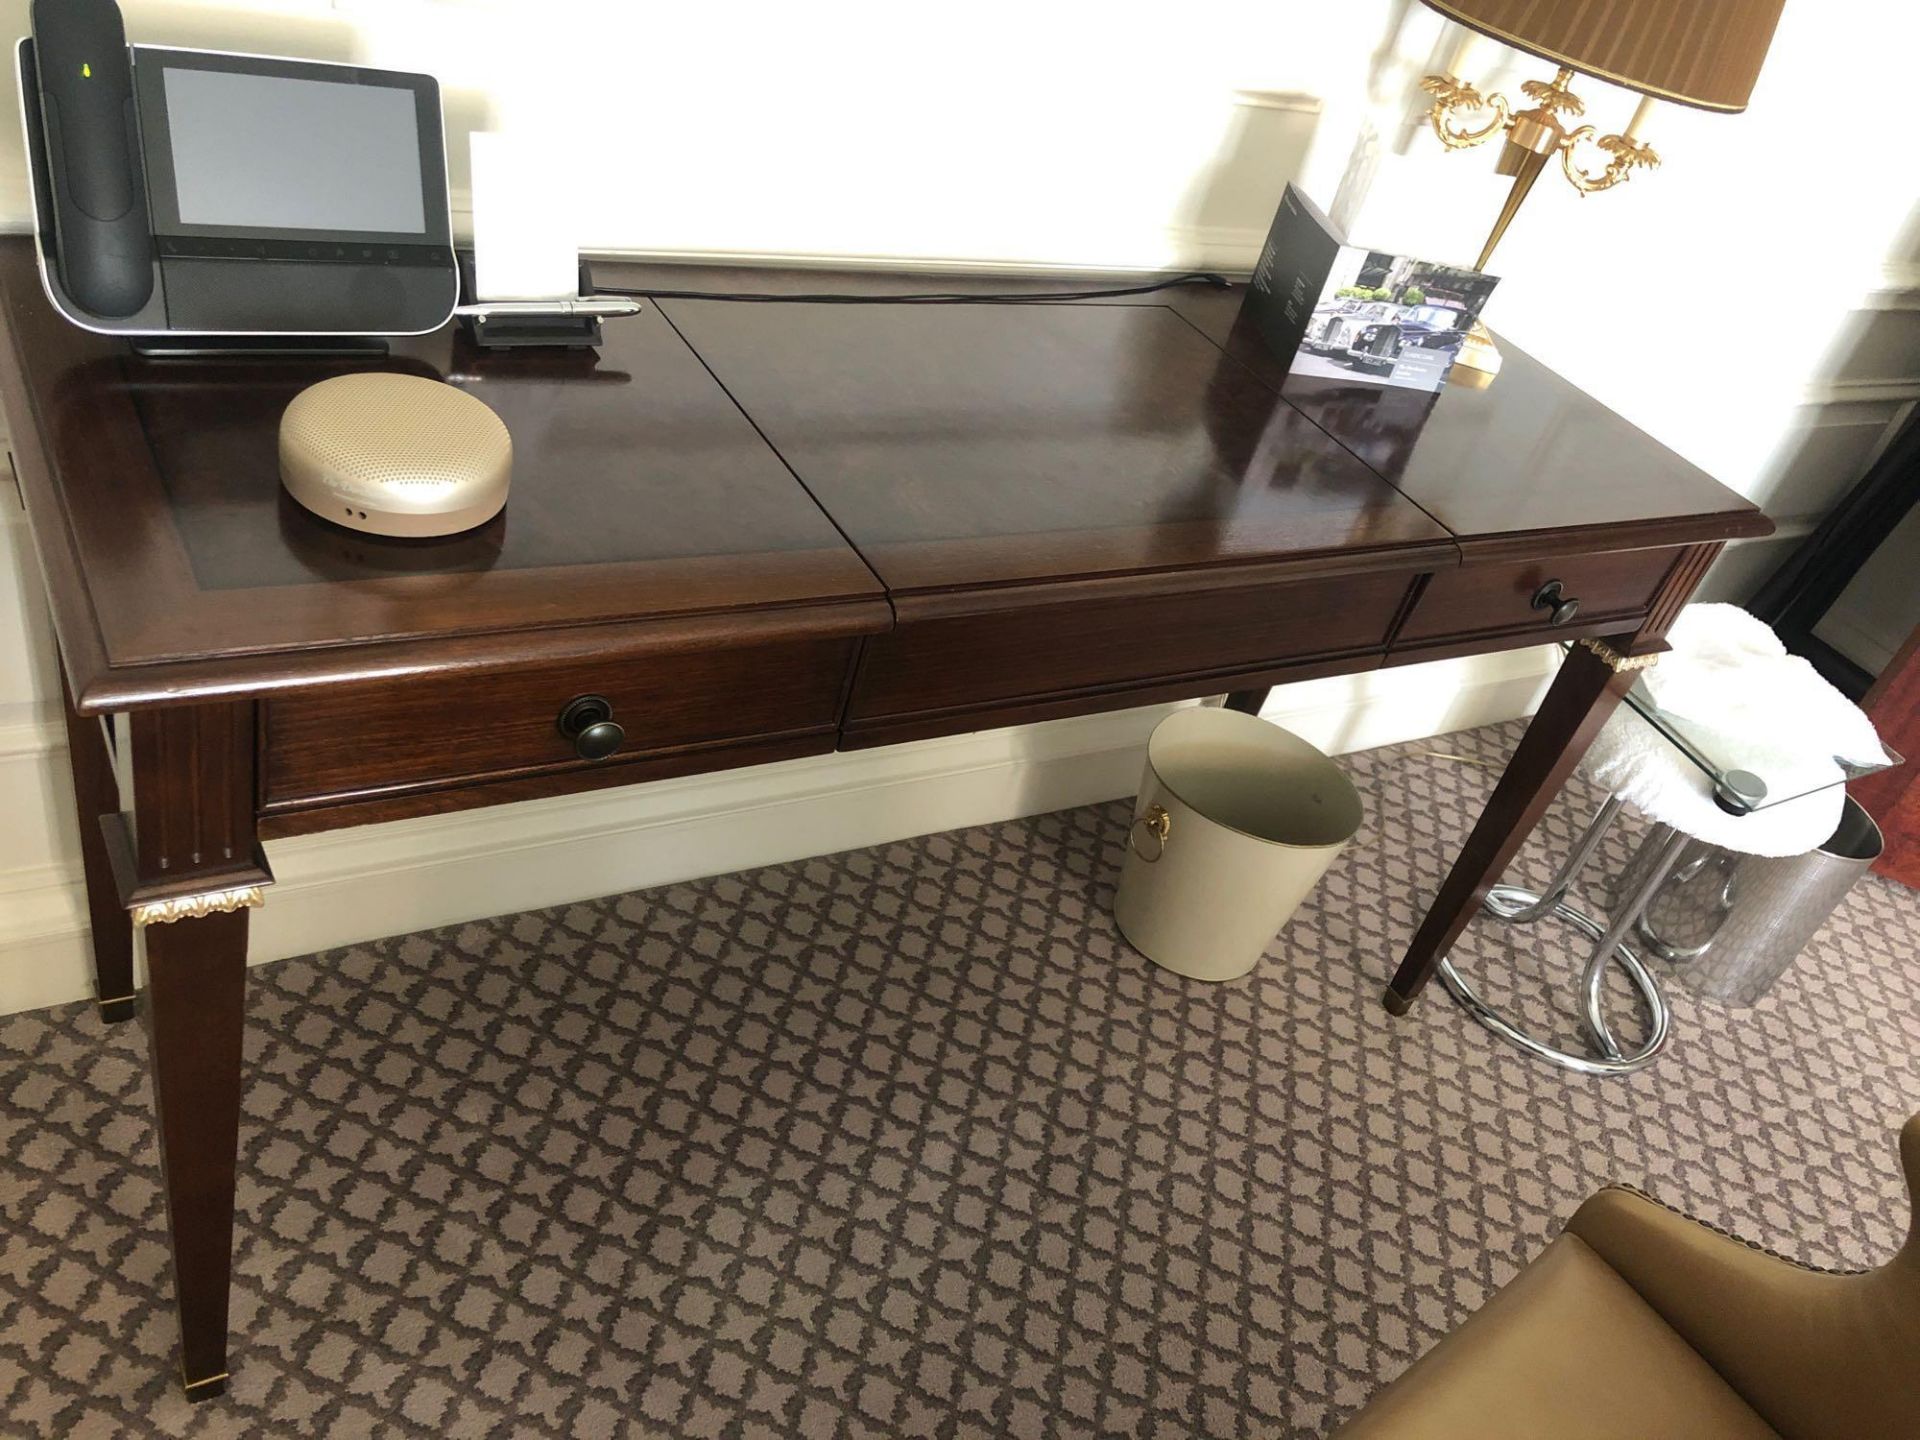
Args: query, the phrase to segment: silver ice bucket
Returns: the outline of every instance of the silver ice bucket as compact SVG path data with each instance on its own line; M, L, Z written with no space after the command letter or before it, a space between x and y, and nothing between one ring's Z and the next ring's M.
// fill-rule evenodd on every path
M1838 827L1827 841L1803 855L1778 858L1737 853L1699 840L1690 840L1638 922L1638 935L1650 955L1667 962L1675 979L1690 992L1732 1007L1752 1006L1778 980L1859 879L1883 853L1883 838L1875 821L1849 796ZM1614 896L1633 894L1662 849L1670 828L1659 825L1612 887Z

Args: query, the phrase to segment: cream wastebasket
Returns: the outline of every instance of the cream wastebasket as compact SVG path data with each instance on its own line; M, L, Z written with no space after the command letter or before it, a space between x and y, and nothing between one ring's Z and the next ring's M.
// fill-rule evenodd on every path
M1152 734L1115 903L1115 918L1125 938L1153 962L1183 975L1212 982L1247 974L1362 822L1359 794L1339 768L1317 748L1276 725L1233 710L1198 708L1179 711L1161 722Z

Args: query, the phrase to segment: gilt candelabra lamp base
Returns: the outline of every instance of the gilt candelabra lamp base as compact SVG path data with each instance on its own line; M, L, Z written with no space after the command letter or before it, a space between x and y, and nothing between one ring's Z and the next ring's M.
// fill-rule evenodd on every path
M1661 158L1641 135L1656 98L1724 114L1746 109L1780 17L1783 0L1521 0L1425 0L1425 4L1459 28L1459 41L1442 74L1427 75L1420 84L1434 99L1427 119L1447 149L1464 149L1502 137L1498 173L1512 177L1512 185L1475 267L1483 270L1540 173L1557 159L1567 179L1583 196L1623 184L1636 170L1656 168ZM1558 67L1552 81L1529 80L1520 87L1528 108L1516 109L1503 94L1484 93L1463 76L1475 73L1462 58L1481 41L1492 41ZM1570 88L1575 73L1592 76L1636 92L1643 98L1622 133L1602 134L1591 124L1577 124L1586 107Z
M1449 383L1470 388L1488 388L1501 369L1501 356L1493 337L1482 322L1476 318L1456 354L1449 375Z
M1435 97L1428 119L1435 134L1449 150L1472 148L1504 134L1503 150L1496 169L1513 177L1513 185L1475 265L1485 270L1493 252L1539 175L1557 156L1567 180L1583 195L1604 191L1626 181L1636 169L1658 167L1658 152L1639 138L1639 130L1651 108L1652 98L1643 99L1625 133L1599 135L1591 124L1569 128L1565 121L1583 116L1584 102L1569 89L1574 70L1562 66L1552 81L1529 80L1522 85L1522 93L1533 105L1515 113L1505 95L1483 92L1452 75L1429 75L1421 81L1422 88ZM1605 165L1591 170L1582 161L1588 147L1601 153Z
M1584 114L1584 102L1569 88L1575 72L1563 65L1552 81L1524 81L1521 92L1533 105L1515 113L1505 95L1483 92L1450 74L1425 76L1420 85L1435 98L1428 119L1435 134L1449 150L1472 148L1504 134L1503 150L1495 168L1514 181L1474 267L1485 271L1495 249L1536 180L1557 155L1565 176L1583 196L1609 189L1627 180L1636 169L1657 167L1661 161L1655 150L1637 137L1653 101L1644 98L1625 133L1599 135L1591 124L1569 128L1562 117L1576 119ZM1501 361L1492 336L1477 322L1454 363L1462 381L1483 387L1492 383ZM1604 167L1590 171L1581 161L1583 145L1598 151L1605 159Z

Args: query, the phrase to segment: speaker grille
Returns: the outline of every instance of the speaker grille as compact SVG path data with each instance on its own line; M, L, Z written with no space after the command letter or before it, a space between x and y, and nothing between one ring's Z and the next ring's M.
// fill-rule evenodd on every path
M282 417L279 444L282 475L290 488L318 486L345 499L389 511L424 513L445 507L472 493L503 490L511 468L511 440L505 425L486 404L444 382L383 372L337 376L313 385L294 398Z

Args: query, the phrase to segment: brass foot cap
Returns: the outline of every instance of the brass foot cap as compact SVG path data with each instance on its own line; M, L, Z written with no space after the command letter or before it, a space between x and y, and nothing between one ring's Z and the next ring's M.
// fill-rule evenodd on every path
M227 1371L199 1380L188 1380L183 1377L182 1383L186 1397L190 1402L197 1403L224 1395L229 1375Z

